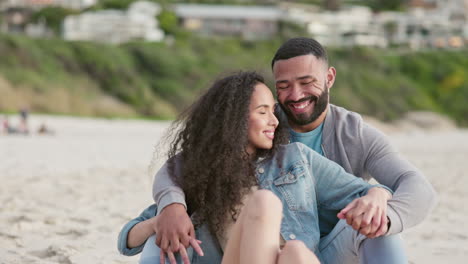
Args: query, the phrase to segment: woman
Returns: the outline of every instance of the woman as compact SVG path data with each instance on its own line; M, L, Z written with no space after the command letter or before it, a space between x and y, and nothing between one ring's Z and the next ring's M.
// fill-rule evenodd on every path
M389 192L381 186L375 188L360 179L346 173L342 168L299 143L283 145L287 142L287 137L274 114L275 101L271 92L265 85L262 77L252 72L242 72L217 81L175 124L182 128L177 132L171 145L167 164L173 181L182 188L186 196L188 211L193 213L192 218L196 226L206 226L218 239L224 251L223 263L246 263L246 260L253 263L314 263L316 259L312 253L319 254L317 247L320 238L317 208L318 204L324 208L342 209L353 200L365 194L372 188L372 192ZM139 223L121 234L120 240L126 240L126 246L130 248L140 246L152 233L151 221L157 221L157 217ZM154 250L154 243L148 242L145 247L141 261L145 263L145 251ZM285 242L296 239L303 242ZM302 262L291 257L304 258ZM270 191L256 191L257 188ZM281 211L285 218L281 221ZM191 243L196 248L198 243ZM173 255L169 254L172 263Z

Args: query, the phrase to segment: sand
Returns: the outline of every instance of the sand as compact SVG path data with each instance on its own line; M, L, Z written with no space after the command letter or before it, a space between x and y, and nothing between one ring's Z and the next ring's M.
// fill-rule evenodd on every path
M152 202L151 187L152 178L147 172L153 152L153 147L168 126L168 122L160 122L136 120L112 120L32 115L29 127L35 130L42 121L55 131L55 135L0 135L0 263L136 263L139 258L120 256L116 247L117 235L122 225L137 215ZM386 129L392 141L404 155L424 172L439 193L439 204L428 219L418 226L406 231L403 235L411 263L465 263L468 256L468 227L465 223L468 215L468 174L464 168L468 163L468 130L454 129L426 132L416 129Z

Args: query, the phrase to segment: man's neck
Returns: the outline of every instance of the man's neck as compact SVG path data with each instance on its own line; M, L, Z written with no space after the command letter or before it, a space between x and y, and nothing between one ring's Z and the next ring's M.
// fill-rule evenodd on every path
M328 111L328 105L325 111L313 122L302 126L292 123L289 119L288 122L290 126L295 132L302 133L310 132L318 127L324 122L326 115Z

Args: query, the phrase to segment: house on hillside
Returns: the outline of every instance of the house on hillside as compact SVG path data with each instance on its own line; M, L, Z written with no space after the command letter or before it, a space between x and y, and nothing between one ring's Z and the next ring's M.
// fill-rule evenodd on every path
M113 10L105 10L93 12L87 12L79 15L67 16L63 23L63 38L70 41L77 40L92 41L116 44L127 42L133 40L140 40L157 42L163 40L164 36L163 32L158 26L159 24L156 17L160 10L160 6L152 2L144 1L139 1L131 4L127 11Z
M417 49L430 47L437 48L457 48L468 44L468 0L414 0L409 3L408 12L385 12L373 13L368 7L358 6L349 6L337 11L325 11L312 7L304 8L304 5L282 4L285 14L285 19L305 26L310 34L324 45L333 46L356 46L354 45L385 47L391 44L408 46L413 49Z
M13 34L24 34L31 37L49 37L53 35L53 32L45 25L44 21L34 24L30 23L30 19L33 12L31 9L19 7L15 8L12 7L5 10L1 11L0 16L0 32L3 32Z
M27 8L35 10L51 6L57 6L65 8L72 9L81 10L96 4L97 0L0 0L0 10L4 9L13 8Z
M210 36L238 36L248 40L267 39L278 33L279 29L279 21L283 12L279 8L267 6L240 6L218 5L192 4L176 4L174 7L175 14L179 18L181 26L186 29L197 33L201 35Z
M304 25L309 33L316 39L324 45L329 46L366 46L387 47L387 41L381 30L380 24L375 23L373 14L370 8L362 6L350 6L338 11L325 11L309 8L309 10L294 8L288 8L286 11L286 19Z
M408 11L404 13L398 12L383 12L376 15L376 21L383 25L384 32L388 37L390 42L396 44L407 44L414 49L418 49L426 47L443 48L447 47L452 48L458 48L468 44L468 0L451 0L447 1L435 0L420 0L416 1L410 1Z
M2 11L2 19L1 23L2 27L1 28L3 32L16 33L24 32L27 24L31 16L32 12L31 10L23 8L9 8Z
M31 17L33 13L43 8L55 6L70 9L80 10L95 4L97 0L0 0L0 32L25 34L31 37L48 37L54 34L52 30L47 27L45 19L36 23L31 23Z

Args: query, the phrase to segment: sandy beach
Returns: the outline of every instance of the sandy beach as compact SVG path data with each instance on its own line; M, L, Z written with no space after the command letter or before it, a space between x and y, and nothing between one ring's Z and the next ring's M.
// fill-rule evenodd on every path
M0 135L0 263L137 263L138 258L121 256L116 249L117 235L122 225L137 215L152 202L151 193L152 176L148 175L148 167L152 158L155 145L168 126L169 122L161 122L137 120L117 120L31 115L30 126L34 133L28 135ZM465 222L468 218L468 176L465 167L468 162L468 130L450 129L426 131L421 129L402 129L385 127L390 139L405 156L425 173L439 194L439 203L428 219L418 226L406 231L403 235L411 263L467 263L468 253L468 227ZM43 121L56 133L52 135L39 135L34 132ZM18 122L12 116L11 123Z

